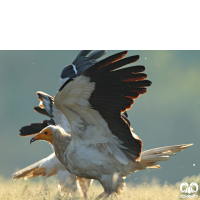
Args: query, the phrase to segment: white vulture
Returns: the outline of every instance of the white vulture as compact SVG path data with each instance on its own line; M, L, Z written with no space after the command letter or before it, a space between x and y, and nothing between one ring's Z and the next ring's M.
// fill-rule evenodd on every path
M25 178L24 179L28 179L40 176L42 176L46 178L54 175L58 175L57 176L59 183L58 187L61 189L61 192L72 192L74 193L78 191L77 189L80 188L82 192L85 199L87 199L87 193L91 184L93 180L84 178L77 177L69 172L64 166L58 159L55 155L55 153L53 153L46 158L45 158L25 168L18 171L13 174L13 180ZM70 134L71 130L68 122L65 116L58 110L56 108L52 100L53 98L49 95L42 93L39 98L46 102L44 105L40 102L40 106L43 107L45 105L46 111L44 108L36 107L35 106L34 110L42 114L49 116L46 110L51 111L56 111L56 122L65 129L66 132ZM51 124L55 124L53 116L51 120L45 120L41 123L35 123L28 125L30 126L25 126L20 129L20 136L27 136L34 135L39 132L45 127ZM54 109L51 108L54 107Z
M82 191L85 198L87 198L87 192L92 181L93 180L78 177L68 172L64 166L60 162L55 155L55 152L47 157L13 174L13 179L18 179L22 178L26 179L31 178L38 176L42 176L49 177L53 175L57 175L60 184L61 190L65 190L65 191L69 188L71 188L73 192L77 191L77 184L79 185ZM27 136L34 135L39 132L44 128L49 125L54 125L59 124L63 128L70 134L71 132L70 126L65 116L57 109L53 103L53 99L49 94L41 93L43 94L37 97L42 100L39 107L35 107L34 110L39 113L47 116L51 118L51 120L45 120L41 123L35 123L28 125L30 126L25 126L20 129L20 136ZM91 66L98 62L98 59L102 57L106 52L105 50L99 50L92 53L91 54L91 50L82 50L78 55L75 60L71 64L64 67L61 73L59 83L61 87L64 82L69 79L78 76Z
M120 194L124 187L124 182L123 178L134 172L148 168L161 168L156 162L166 160L177 151L180 151L192 145L190 144L171 146L158 148L142 152L142 142L138 136L134 133L127 118L121 114L132 107L134 100L147 91L146 87L150 86L151 82L146 79L147 75L141 72L145 70L144 66L137 66L119 69L125 65L135 62L139 59L139 56L133 56L124 58L128 51L124 51L109 57L96 63L84 72L78 77L68 79L62 86L54 98L55 105L66 117L70 125L71 131L71 135L66 132L62 127L51 125L45 128L31 139L30 143L37 140L44 140L49 142L54 148L55 154L60 161L66 168L71 173L79 177L98 180L104 188L104 192L97 197L99 199L103 197L105 199L113 193Z

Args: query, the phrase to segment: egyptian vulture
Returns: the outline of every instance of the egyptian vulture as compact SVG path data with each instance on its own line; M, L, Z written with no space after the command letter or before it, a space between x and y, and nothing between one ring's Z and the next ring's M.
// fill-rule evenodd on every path
M87 193L91 184L93 180L77 177L66 170L66 169L63 164L59 161L55 155L55 153L53 153L46 158L45 158L25 168L18 171L13 174L13 180L25 178L23 179L28 179L40 176L49 177L54 175L58 175L57 176L59 183L58 187L62 190L61 191L67 192L71 191L75 193L75 191L76 193L78 188L80 188L82 192L85 199L87 199ZM22 127L20 130L20 136L27 136L34 135L39 132L45 127L46 127L51 124L55 124L54 120L53 119L55 118L53 118L49 120L45 120L41 123L34 123L27 126ZM71 133L71 130L67 128L69 128L69 124L65 116L58 110L56 113L57 113L57 117L56 121L64 128L66 132ZM50 109L50 106L55 108L54 109L55 112L57 110L56 109L52 103L52 101L49 101L53 98L51 96L44 93L42 93L40 97L41 99L43 98L45 103L46 102L50 102L49 103L44 105L47 110L52 111L53 109ZM50 117L50 116L46 111L44 108L36 107L33 109L39 113L46 115ZM39 106L44 107L41 103L41 101Z
M124 187L124 182L123 178L138 170L149 168L159 168L158 161L167 160L170 155L174 154L174 152L182 150L192 145L192 144L181 145L159 148L146 151L141 154L142 150L142 142L138 136L133 132L128 119L123 117L122 113L131 108L133 101L148 90L145 88L151 86L151 82L146 80L147 75L142 72L145 70L144 66L137 66L120 69L118 69L126 65L137 61L140 56L133 56L124 58L128 51L124 51L109 57L95 64L89 68L79 76L75 78L71 78L66 81L59 90L54 99L55 106L65 115L70 125L71 131L71 135L67 134L63 127L51 125L45 128L38 134L31 139L30 143L37 140L46 140L53 146L56 156L69 172L79 177L98 180L104 188L104 192L97 197L99 199L103 197L105 199L113 193L120 194Z
M17 172L13 174L13 179L18 179L25 178L23 179L33 178L37 176L42 176L49 177L53 175L57 175L60 184L59 185L62 191L68 191L69 185L73 192L77 191L77 184L81 188L84 198L88 199L87 198L87 193L91 184L92 184L92 180L78 177L76 182L76 176L68 172L66 169L57 158L54 153L49 156ZM34 135L49 125L57 124L63 128L64 128L67 133L71 135L71 129L68 121L63 113L55 106L53 97L43 92L37 92L38 97L40 101L40 107L34 107L34 110L39 113L47 116L52 118L49 120L45 120L41 123L35 123L25 126L20 129L20 136L27 136ZM125 120L128 116L126 111L123 116ZM63 166L65 169L64 171Z
M70 126L68 122L66 122L66 117L53 105L52 105L54 100L52 99L54 98L49 95L41 92L41 96L38 92L38 98L41 99L40 106L41 107L35 107L34 110L39 113L47 116L51 118L51 120L45 120L41 123L34 123L29 126L25 126L20 129L20 136L29 136L37 133L44 128L49 125L55 124L54 125L58 124L62 126L66 131L71 131ZM60 86L61 87L65 81L77 77L93 65L99 62L98 59L100 59L103 55L107 54L105 50L98 50L91 53L91 50L82 50L71 64L64 67L61 73L59 82Z
M87 192L92 181L93 180L78 177L68 172L64 166L60 162L57 158L54 153L49 156L13 174L13 179L28 178L32 178L38 176L43 176L48 177L53 175L57 175L62 190L66 190L70 185L74 192L77 190L77 182L82 190L84 197L87 198ZM53 98L47 94L43 93L40 97L42 100L39 107L35 107L34 110L39 113L47 116L51 118L50 120L45 120L41 123L35 123L28 125L30 126L25 126L20 129L20 136L28 136L33 135L39 132L44 128L49 125L54 125L58 124L64 128L66 132L70 133L71 131L70 126L66 118L53 104ZM78 76L91 66L98 62L98 59L102 57L106 52L105 50L99 50L92 53L91 54L91 50L82 50L78 55L75 60L71 64L64 67L61 73L59 83L61 87L64 82L69 79Z

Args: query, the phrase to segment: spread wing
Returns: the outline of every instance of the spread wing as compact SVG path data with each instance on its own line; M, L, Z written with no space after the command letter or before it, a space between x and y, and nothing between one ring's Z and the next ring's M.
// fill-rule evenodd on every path
M66 131L69 135L71 133L71 129L68 121L63 113L58 109L57 108L54 103L54 98L47 94L43 92L37 92L38 99L40 100L40 104L39 102L40 107L34 107L34 110L39 113L47 116L51 118L50 120L45 120L41 123L33 123L29 125L25 126L24 126L19 130L20 134L19 135L24 137L27 136L33 135L38 133L47 126L52 125L59 125L66 130Z
M42 114L51 118L50 120L45 120L41 123L33 123L29 125L21 127L20 131L19 129L20 134L19 135L24 137L36 134L40 132L41 130L50 125L56 125L56 124L53 117L52 112L52 107L53 97L52 97L49 95L44 93L44 99L38 95L38 97L40 101L40 107L36 107L32 108L38 113ZM64 122L63 126L64 126L66 122Z
M34 107L34 110L39 113L47 116L51 118L50 120L45 120L41 123L33 123L29 125L23 127L19 130L20 134L18 135L23 136L28 136L36 134L42 130L44 128L49 125L59 125L63 128L70 134L71 131L70 126L66 118L61 111L58 110L54 104L54 98L47 94L42 92L37 92L38 99L40 100L40 107ZM92 53L91 54L91 50L82 50L78 55L71 65L65 66L61 73L60 82L61 86L67 79L74 78L82 73L87 69L99 61L96 61L103 56L106 52L105 50L99 50Z
M33 111L39 112L37 113L45 115L49 117L50 117L49 113L43 108L37 107L32 108L35 110Z
M65 168L60 162L55 155L55 153L54 153L49 156L48 157L41 160L13 174L13 179L19 179L23 178L26 179L33 178L39 176L45 176L49 177L53 175L56 175L59 170L66 170Z
M61 73L60 80L60 86L61 86L69 79L74 78L78 76L84 72L85 70L89 68L93 65L98 62L97 60L103 56L106 52L105 50L98 50L92 53L91 54L91 50L82 50L78 55L74 61L73 60L72 64L68 65L65 67L63 69Z
M131 63L136 62L139 58L139 56L133 56L124 58L128 51L124 51L109 57L95 64L78 77L74 79L70 79L65 82L59 90L54 99L56 105L64 114L67 118L70 124L72 132L72 139L80 139L86 143L95 145L99 143L103 144L111 154L123 164L127 164L128 162L127 158L133 161L139 160L140 158L142 147L142 142L136 134L135 134L130 126L130 123L125 112L122 117L122 113L131 108L131 106L134 102L134 99L138 98L140 94L144 94L148 90L145 88L151 85L151 81L145 80L148 76L142 72L145 70L145 66L137 66L120 69L119 68Z
M19 135L24 137L34 135L40 132L41 130L50 125L56 125L50 120L45 120L41 123L33 123L29 125L21 127L20 131L19 129L20 134Z
M55 106L54 102L54 98L51 96L43 92L37 92L38 100L39 98L40 102L39 104L41 108L44 108L49 115L54 124L59 125L67 132L70 134L71 130L69 123L67 119L63 113Z

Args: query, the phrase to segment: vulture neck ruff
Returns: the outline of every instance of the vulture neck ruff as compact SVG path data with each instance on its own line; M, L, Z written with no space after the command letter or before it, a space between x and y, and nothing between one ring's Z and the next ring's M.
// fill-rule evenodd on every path
M63 165L65 163L64 160L64 153L68 147L70 143L71 139L71 136L70 135L66 133L64 129L58 126L55 126L55 129L54 126L50 126L53 130L54 136L52 145L54 149L55 153L57 157Z

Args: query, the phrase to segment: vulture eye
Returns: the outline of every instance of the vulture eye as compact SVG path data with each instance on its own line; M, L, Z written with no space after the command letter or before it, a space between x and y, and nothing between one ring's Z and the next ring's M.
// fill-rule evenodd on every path
M47 131L44 133L47 134Z

